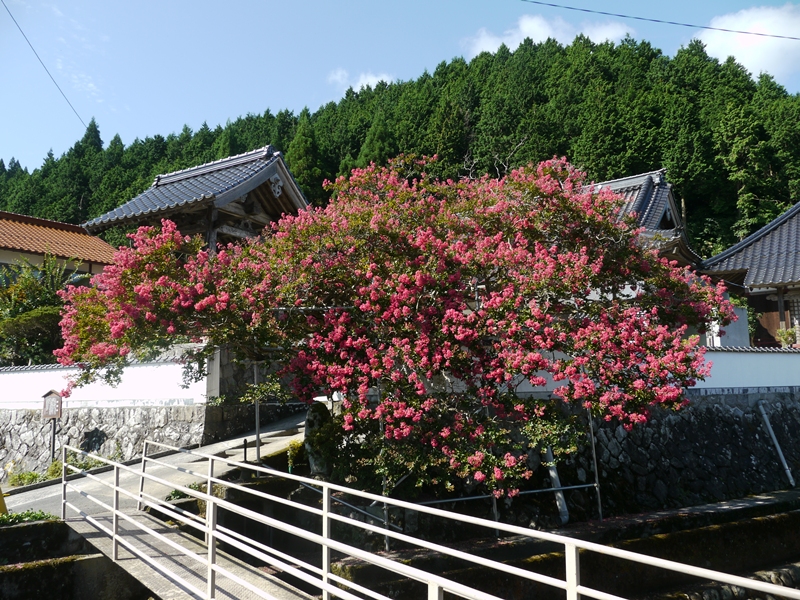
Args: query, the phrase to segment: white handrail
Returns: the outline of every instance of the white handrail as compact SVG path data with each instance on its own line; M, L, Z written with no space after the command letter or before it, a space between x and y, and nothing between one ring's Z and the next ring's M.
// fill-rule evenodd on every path
M778 596L800 600L800 590L697 567L547 532L542 532L393 499L337 485L194 451L181 449L149 440L149 444L208 460L208 471L202 473L144 456L139 471L105 458L92 456L114 467L114 482L110 483L94 475L85 473L87 477L111 489L113 500L111 505L79 489L77 485L66 481L68 470L80 471L66 462L67 449L85 455L81 450L65 446L63 451L62 516L70 507L112 537L115 556L117 543L152 564L150 560L122 536L117 535L117 523L122 519L179 551L190 555L206 568L206 598L215 598L219 574L265 598L270 596L219 565L217 561L216 542L221 541L319 588L324 599L337 598L356 600L359 596L339 587L345 585L357 593L382 600L385 596L330 573L331 552L336 551L426 585L429 598L441 598L444 592L472 600L499 600L495 596L387 557L369 552L331 538L331 526L334 521L493 569L509 575L534 581L567 591L567 600L577 600L581 596L604 600L623 600L617 596L581 585L579 551L592 552ZM334 492L472 525L563 545L566 571L565 579L554 578L454 549L335 513L331 509ZM219 508L319 545L322 550L322 567L316 567L217 524L216 515ZM312 507L220 479L214 472L215 462L297 481L322 492L322 508ZM208 552L202 555L191 551L139 522L119 509L120 495L136 500L139 506L149 506L206 533ZM320 535L216 497L211 492L215 482L269 501L276 502L321 518L322 524ZM188 495L206 501L206 519L179 509L173 510L143 490L145 480L177 489ZM198 477L206 483L204 492L173 484L144 468L147 462ZM113 526L110 530L67 500L67 490L73 490L112 514ZM120 471L139 477L139 494L122 488L119 483ZM175 580L180 579L174 574L166 574Z

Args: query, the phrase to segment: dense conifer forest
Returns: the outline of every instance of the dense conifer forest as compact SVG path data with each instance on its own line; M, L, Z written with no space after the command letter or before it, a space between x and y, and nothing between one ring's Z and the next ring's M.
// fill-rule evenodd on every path
M399 152L439 156L435 174L448 177L498 176L521 164L564 155L598 181L666 167L678 199L685 202L690 237L696 250L707 257L752 232L800 200L800 95L791 95L768 75L752 76L732 59L722 62L708 56L702 44L696 40L670 58L646 42L596 43L579 36L567 47L552 40L537 44L528 40L512 52L503 45L495 54L483 53L468 62L458 57L415 79L353 91L315 111L250 114L213 129L207 126L135 140L126 147L118 135L105 144L98 125L93 119L83 138L59 158L49 154L41 166L30 172L13 159L0 163L0 209L79 224L128 200L151 185L156 175L200 164L270 144L282 151L309 200L320 205L328 200L321 183L372 161L380 164Z

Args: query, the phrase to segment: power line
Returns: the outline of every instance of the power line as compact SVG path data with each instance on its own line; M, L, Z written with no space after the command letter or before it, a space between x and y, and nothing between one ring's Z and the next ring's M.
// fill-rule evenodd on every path
M765 37L800 41L800 37L787 36L772 34L738 30L691 24L636 16L608 12L562 5L534 0L520 0L528 3L580 12L610 16L627 19L692 28L758 36Z
M87 128L87 126L74 107L58 84L49 71L22 29L7 6L4 0L0 0L4 7L37 58L44 69L67 103L85 128Z

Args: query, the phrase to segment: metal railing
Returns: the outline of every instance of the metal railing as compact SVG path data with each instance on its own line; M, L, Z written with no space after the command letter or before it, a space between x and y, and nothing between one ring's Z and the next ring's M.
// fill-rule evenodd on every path
M222 567L218 562L217 545L222 542L246 555L320 589L323 599L361 600L365 597L381 600L390 600L387 596L332 573L332 552L387 570L402 578L422 584L429 600L443 600L445 591L453 596L473 600L501 600L497 596L407 564L388 555L377 554L335 539L332 525L339 523L379 536L387 536L412 548L423 549L513 577L565 590L567 600L577 600L580 596L602 600L619 600L623 598L581 584L580 552L590 552L776 596L800 600L800 590L719 572L568 537L460 514L389 498L229 459L148 441L152 445L187 454L196 459L209 461L205 472L170 464L163 460L144 456L140 471L94 455L88 455L114 467L112 481L84 472L85 476L109 489L112 496L111 505L81 490L75 481L66 481L69 471L83 472L67 463L67 451L85 455L80 449L68 447L63 448L62 519L70 508L112 538L112 558L118 559L118 550L121 545L196 596L215 599L219 576L228 578L262 598L274 598L267 591ZM344 497L354 497L363 503L384 503L393 508L424 514L449 521L557 544L564 548L565 577L561 579L538 573L435 543L383 525L380 518L369 513L371 519L363 521L333 510L335 503ZM121 519L187 556L205 571L206 590L201 590L145 554L119 533ZM235 468L250 470L264 476L278 476L320 490L321 506L310 506L216 477L215 466L220 463ZM303 560L221 525L218 518L221 509L319 546L320 563ZM199 553L186 548L137 521L119 508L121 495L134 500L140 508L148 506L204 535L207 552ZM214 483L318 517L321 524L312 531L257 512L215 496ZM145 481L179 491L207 503L204 517L187 512L145 492ZM176 484L147 470L148 464L190 475L204 482L204 492ZM68 500L70 490L95 503L112 516L110 528ZM120 476L123 472L139 478L139 492L132 492L120 486Z

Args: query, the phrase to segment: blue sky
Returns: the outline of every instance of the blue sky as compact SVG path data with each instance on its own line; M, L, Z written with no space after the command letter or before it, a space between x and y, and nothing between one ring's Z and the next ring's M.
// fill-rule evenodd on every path
M292 2L177 0L123 2L100 0L41 1L37 0L3 0L85 123L94 116L106 143L118 132L125 144L147 136L180 131L184 124L196 130L205 120L211 128L246 114L286 108L297 112L307 105L312 111L327 102L339 99L347 88L380 80L409 80L456 56L473 57L479 50L493 50L502 42L513 48L526 36L539 40L551 36L566 44L580 31L599 41L630 36L647 40L670 56L696 36L706 42L709 53L722 59L732 54L754 74L767 70L792 93L800 92L800 42L718 33L582 13L540 6L519 0L407 0L403 2L296 0ZM84 128L46 74L4 8L0 5L0 157L7 162L13 156L30 170L40 166L49 149L59 156L84 134ZM559 4L660 19L788 35L800 35L800 3L678 0L661 4L622 0L554 0Z

